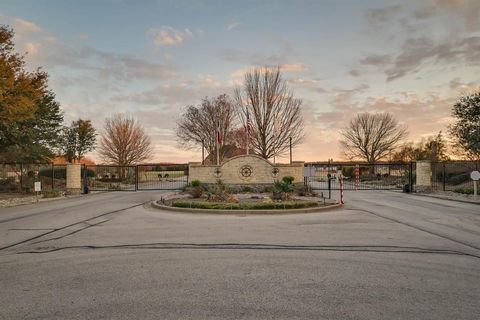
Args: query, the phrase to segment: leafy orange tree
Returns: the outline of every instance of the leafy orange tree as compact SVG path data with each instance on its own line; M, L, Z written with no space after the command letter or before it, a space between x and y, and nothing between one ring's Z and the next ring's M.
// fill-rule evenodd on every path
M63 115L52 91L48 89L47 82L48 74L40 69L30 72L25 70L24 56L15 53L13 39L14 34L13 30L6 26L0 25L0 161L16 162L29 161L44 161L52 157L60 141L61 124L63 120Z

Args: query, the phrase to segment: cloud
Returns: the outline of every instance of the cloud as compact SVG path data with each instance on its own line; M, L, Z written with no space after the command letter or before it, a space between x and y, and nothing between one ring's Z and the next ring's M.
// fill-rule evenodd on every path
M241 23L239 22L233 22L229 24L228 23L227 30L229 30L229 31L234 29L241 25Z
M386 23L390 21L401 12L403 6L399 5L395 5L393 6L389 6L385 8L381 8L373 9L367 11L367 20L372 24L381 24Z
M303 87L317 87L318 85L318 81L314 79L294 78L296 79L291 79L287 81L298 86Z
M460 62L465 62L470 64L470 66L476 66L480 65L480 36L475 36L453 39L447 39L437 42L428 37L423 36L416 38L409 38L404 41L397 54L389 54L381 55L375 54L369 55L360 60L360 64L375 66L387 76L386 80L390 81L401 78L409 74L417 72L425 63L446 65L452 63L457 64Z
M136 92L119 94L112 97L112 101L117 102L128 102L141 105L152 105L150 106L166 105L177 113L179 107L183 107L190 104L196 104L200 102L202 98L207 96L212 97L231 92L234 86L233 83L223 83L211 75L199 75L195 80L185 80L174 83L163 84L147 90Z
M146 33L152 38L153 42L156 46L172 46L180 44L184 42L188 38L193 37L193 33L187 28L183 30L177 30L171 27L167 26L162 26L158 28L152 28Z
M472 92L475 90L479 90L480 88L480 84L477 82L470 82L466 83L462 81L459 77L455 77L457 78L452 79L449 83L450 90L457 93L461 93Z
M42 31L42 30L39 26L34 23L30 21L24 20L20 18L15 18L13 22L14 22L15 31L22 34L27 33L37 33Z
M348 74L354 77L358 77L360 76L360 72L358 70L354 69L353 69L349 71Z
M374 54L370 54L372 55L369 55L360 60L360 63L366 65L370 65L379 66L387 64L391 59L390 55L386 54L382 55Z
M336 88L329 91L330 96L329 101L331 108L327 111L316 109L311 109L313 119L312 126L316 127L319 135L323 134L323 132L330 132L330 141L338 141L339 137L339 130L343 127L358 113L367 112L378 113L389 112L402 124L406 124L410 133L408 140L418 141L423 137L429 136L441 130L445 131L448 125L452 121L451 114L451 107L455 99L450 96L446 98L442 97L437 92L428 92L424 95L420 95L412 92L397 92L386 95L372 95L367 93L368 86L360 85L353 88ZM454 87L458 85L460 79L452 79L452 84Z

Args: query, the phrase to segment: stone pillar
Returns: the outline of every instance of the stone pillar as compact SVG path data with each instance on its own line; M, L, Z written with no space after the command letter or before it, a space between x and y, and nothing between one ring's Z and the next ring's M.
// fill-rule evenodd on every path
M67 164L66 169L66 185L67 193L70 194L80 194L82 189L81 182L81 165L79 164Z
M419 192L431 192L432 190L432 168L431 161L427 160L420 160L416 162L416 190Z

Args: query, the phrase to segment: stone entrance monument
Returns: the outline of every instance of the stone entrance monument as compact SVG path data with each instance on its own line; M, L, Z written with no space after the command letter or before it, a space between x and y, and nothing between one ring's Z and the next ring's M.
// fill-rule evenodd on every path
M303 182L304 166L304 161L294 161L290 164L273 164L269 161L257 155L241 155L229 159L220 165L203 165L200 163L189 163L189 181L199 180L204 183L214 183L219 179L228 184L237 184L241 185L250 184L272 184L275 180L280 180L285 176L293 176L296 182Z

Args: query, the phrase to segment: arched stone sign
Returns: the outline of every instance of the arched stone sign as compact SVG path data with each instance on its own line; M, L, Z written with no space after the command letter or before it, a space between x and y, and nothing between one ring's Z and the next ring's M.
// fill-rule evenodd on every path
M189 163L189 181L198 180L205 183L214 183L220 178L224 183L233 184L270 184L278 180L285 176L293 176L296 182L303 182L303 173L304 161L296 161L291 164L274 164L257 155L241 155L229 159L219 166L215 165L202 165L199 163Z

